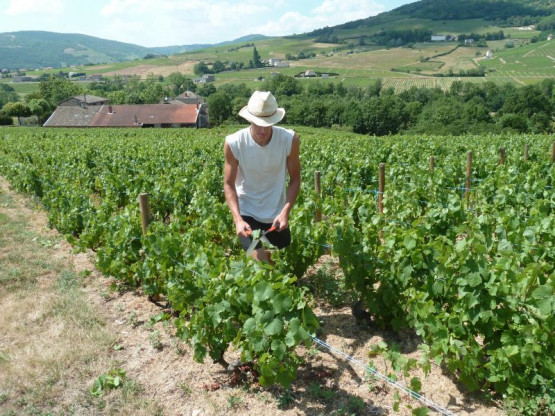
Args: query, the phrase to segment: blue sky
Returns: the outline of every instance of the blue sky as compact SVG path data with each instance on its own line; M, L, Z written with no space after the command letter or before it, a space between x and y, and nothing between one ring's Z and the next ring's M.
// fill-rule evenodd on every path
M0 0L0 32L10 32L24 30L41 30L66 33L78 33L150 47L157 46L184 45L199 43L215 43L232 40L248 34L261 34L269 36L279 36L302 33L326 26L331 26L375 15L415 1L411 0L277 0L268 1L260 0L73 0Z

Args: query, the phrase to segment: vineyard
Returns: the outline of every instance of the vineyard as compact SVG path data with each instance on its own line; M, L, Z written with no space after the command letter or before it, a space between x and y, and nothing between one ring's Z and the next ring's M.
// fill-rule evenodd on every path
M8 179L14 189L36 196L48 213L49 224L64 234L77 250L95 250L99 270L119 280L123 286L141 286L149 297L163 296L172 305L178 335L194 347L194 359L222 361L227 348L237 348L243 361L254 363L261 385L290 385L302 363L296 347L318 340L319 319L311 309L312 292L298 282L326 252L338 260L346 286L356 294L361 312L355 316L365 324L396 331L409 330L420 336L424 373L433 361L449 370L470 390L480 390L502 401L517 414L553 414L555 410L555 296L555 209L553 136L542 135L431 137L398 136L370 137L329 130L297 128L301 138L302 190L291 217L292 246L275 254L275 268L246 259L236 238L234 226L223 193L223 139L233 127L210 130L6 129L0 132L0 174ZM138 196L148 192L152 220L143 234Z

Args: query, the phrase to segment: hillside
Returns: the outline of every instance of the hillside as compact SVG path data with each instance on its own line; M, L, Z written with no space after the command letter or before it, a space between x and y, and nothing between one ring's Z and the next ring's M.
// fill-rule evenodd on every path
M107 63L118 62L137 59L141 59L147 55L154 53L148 48L126 43L108 40L81 34L67 34L42 31L20 31L14 32L0 33L0 68L14 69L21 68L65 67L73 65Z
M78 70L87 74L100 73L106 76L123 75L137 75L144 78L149 74L168 76L175 71L194 78L194 65L203 61L211 68L215 61L228 65L233 62L241 64L240 70L217 72L216 85L232 82L244 82L250 85L276 71L286 75L296 75L309 69L324 73L336 73L335 81L341 81L348 85L364 85L372 78L383 78L386 86L393 86L397 90L412 86L436 86L448 88L456 75L483 67L487 69L486 77L493 76L503 82L532 83L554 75L553 58L553 43L543 44L555 26L555 8L550 0L472 0L463 3L455 0L421 0L375 16L330 27L325 27L309 33L279 37L269 37L254 35L215 45L188 45L145 48L79 35L43 34L42 40L53 38L65 40L49 50L46 46L38 50L18 48L11 59L4 52L26 38L20 34L26 34L28 44L42 32L19 32L15 34L0 34L0 68L6 67L8 60L12 66L24 66L28 68L51 66L56 68L79 59L84 63ZM247 68L253 56L253 44L264 61L274 58L290 61L287 68ZM453 40L444 42L431 42L431 35L466 36L480 41L468 47ZM465 80L481 82L486 78L482 76L471 78L467 72ZM494 61L483 60L489 50L493 51ZM535 53L521 47L535 43L534 50L540 47ZM521 30L521 26L535 25L537 30ZM78 39L93 40L97 43L90 44ZM119 56L115 55L116 46L121 47ZM151 59L139 59L151 53ZM131 52L127 47L139 48Z
M194 51L220 45L258 40L266 38L262 35L252 35L214 45L204 44L168 46L148 48L133 44L103 39L81 34L69 34L41 31L20 31L0 33L0 69L8 69L12 70L25 68L32 69L49 67L60 68L77 65L107 64L137 60L141 60L146 57L152 58L153 56L170 55Z
M246 42L251 42L259 40L266 39L267 37L263 35L255 34L257 35L249 35L230 41L219 43L215 45L209 44L199 44L187 45L171 46L155 47L149 48L152 50L163 55L170 55L196 51L199 50L209 48L213 46L222 46L235 43Z

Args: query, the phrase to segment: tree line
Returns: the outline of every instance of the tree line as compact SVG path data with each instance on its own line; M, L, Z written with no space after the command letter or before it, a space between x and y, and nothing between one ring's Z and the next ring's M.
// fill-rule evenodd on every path
M259 89L273 91L280 105L286 109L285 122L290 124L349 130L357 133L381 136L400 133L435 134L502 133L506 132L529 133L554 133L555 100L553 79L545 79L539 84L520 87L510 84L499 85L493 82L477 83L455 81L447 92L437 88L412 88L396 95L392 88L384 89L381 80L370 82L366 88L345 86L341 83L319 81L304 83L292 77L279 75L263 82ZM209 104L211 124L217 124L240 121L237 114L252 92L244 85L223 85L207 98Z
M480 84L456 80L447 92L439 88L412 88L396 95L392 88L383 88L382 79L370 81L366 87L347 86L328 80L314 80L303 82L296 78L280 74L262 82L258 89L272 91L286 111L285 122L290 124L339 129L377 136L402 133L433 134L501 133L506 132L529 133L553 133L555 112L554 79L546 79L537 84L520 87L510 83L500 84L489 81ZM204 97L208 103L211 125L242 122L237 115L252 93L252 89L243 84L226 84L218 87L210 83L198 85L181 73L177 72L166 77L151 75L142 81L138 76L126 78L120 77L92 83L84 87L67 79L53 76L39 84L39 90L27 95L24 101L18 101L18 94L8 84L0 84L0 124L12 124L12 117L36 117L39 123L44 122L60 102L70 97L84 93L105 97L113 104L139 104L160 103L166 98L173 98L186 91L192 91Z

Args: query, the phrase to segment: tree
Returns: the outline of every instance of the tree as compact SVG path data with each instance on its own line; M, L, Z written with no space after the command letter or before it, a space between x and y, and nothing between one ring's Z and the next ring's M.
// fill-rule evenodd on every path
M290 96L302 93L303 89L301 83L296 79L294 77L286 76L282 74L278 74L278 75L267 80L263 85L263 89L267 91L272 91L276 97L280 95Z
M207 102L210 114L210 121L211 125L217 125L221 124L226 120L232 115L232 101L228 94L224 92L217 92L207 97Z
M47 118L53 109L46 100L41 98L42 99L31 99L28 104L31 114L37 116L40 123L44 122Z
M0 126L14 125L13 124L13 119L12 117L5 114L0 111Z
M222 72L225 71L226 67L224 63L218 60L217 60L213 62L212 69L215 74L216 73Z
M528 121L525 115L521 114L505 114L499 119L498 123L503 130L514 131L518 133L528 133L529 129Z
M68 98L82 93L82 89L70 80L63 78L51 76L48 80L44 81L39 84L39 90L43 98L51 105L55 107L62 101Z
M263 66L260 56L256 48L257 47L254 47L253 52L252 66L255 68L259 68Z
M551 116L553 112L553 106L551 101L548 96L545 95L540 87L536 85L528 85L517 89L513 94L512 94L507 97L501 110L503 114L507 114L511 113L518 114L522 114L529 117L536 113L542 112L549 116Z
M385 97L372 97L364 102L362 106L361 120L355 121L357 131L354 127L355 132L379 136L398 133L403 128L405 121L408 117L404 102L397 96L389 95Z
M5 105L2 110L3 113L9 116L18 118L18 124L21 125L21 117L27 117L31 115L31 111L27 105L21 102L10 102Z
M7 84L3 83L0 83L0 110L6 103L11 102L15 102L19 100L18 94L15 91L12 87Z
M200 62L194 65L193 70L194 74L198 76L201 76L205 74L209 74L210 72L210 70L207 64L203 61Z
M166 83L172 95L172 96L176 96L188 90L190 90L189 86L189 82L194 85L192 81L179 72L174 72L166 77Z
M197 94L204 97L208 97L217 92L216 86L211 83L206 83L201 86L201 87L197 89Z

